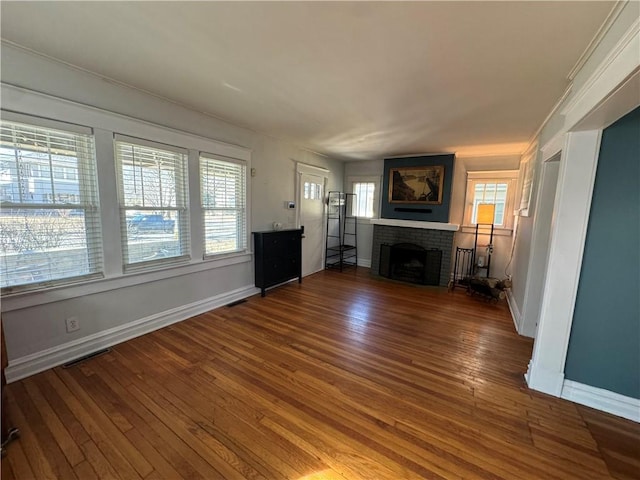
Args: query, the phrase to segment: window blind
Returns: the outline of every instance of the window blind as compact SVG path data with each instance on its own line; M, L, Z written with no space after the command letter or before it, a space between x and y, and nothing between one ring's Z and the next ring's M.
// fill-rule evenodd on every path
M132 268L144 268L150 265L184 260L189 258L189 220L187 182L187 155L185 150L144 141L135 143L116 137L115 145L121 218L121 226L125 271Z
M5 292L35 288L99 275L102 271L102 250L93 135L17 122L2 120L0 124L0 261L1 286Z
M246 188L246 164L239 162L235 162L212 158L200 155L201 204L203 211L205 256L242 251L246 250L247 241Z

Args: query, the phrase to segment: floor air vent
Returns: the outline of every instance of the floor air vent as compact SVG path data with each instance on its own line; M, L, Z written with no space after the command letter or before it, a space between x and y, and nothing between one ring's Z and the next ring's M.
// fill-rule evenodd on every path
M240 304L247 302L247 300L245 299L241 299L230 303L225 306L229 307L233 307Z
M86 355L77 359L71 361L62 365L62 368L69 368L98 356L107 353L111 352L111 348L105 348L107 349L100 350Z

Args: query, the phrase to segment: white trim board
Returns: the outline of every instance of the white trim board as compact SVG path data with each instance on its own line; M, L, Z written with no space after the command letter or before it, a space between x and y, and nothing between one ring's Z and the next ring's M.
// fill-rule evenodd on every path
M615 92L616 88L620 85L640 67L639 49L640 39L640 19L635 21L587 80L584 85L560 112L565 118L564 130L570 130L596 108L601 101Z
M640 422L640 399L625 396L611 391L565 379L563 383L561 398L618 416L631 420L635 422Z
M217 268L252 262L252 252L238 254L222 255L218 258L213 258L195 263L189 263L170 265L166 265L161 268L152 269L142 272L133 272L116 276L77 283L64 284L41 290L28 292L23 292L2 297L2 312L7 312L84 296L128 287L196 273Z
M357 262L357 266L368 268L371 268L371 259L361 259L359 258Z
M560 396L564 377L564 370L579 280L599 151L601 134L600 130L584 132L574 132L567 134L567 140L563 151L555 197L547 266L552 264L553 268L547 269L533 354L527 378L529 387L556 396Z
M519 326L521 322L521 314L518 307L512 292L510 288L506 290L506 298L507 302L514 324L517 333L520 334L520 330Z
M259 293L259 289L252 286L248 286L174 308L76 340L39 352L16 359L10 362L5 372L8 383L13 382L117 344L159 329Z
M250 163L252 150L246 147L232 144L194 134L109 111L42 93L33 91L1 82L0 87L2 98L2 109L32 116L49 118L78 125L107 130L112 132L125 134L132 137L145 139L168 145L184 146L213 154L244 160Z
M397 227L421 229L454 231L458 231L461 225L456 224L437 222L406 220L379 218L370 218L370 223L374 225L393 226Z

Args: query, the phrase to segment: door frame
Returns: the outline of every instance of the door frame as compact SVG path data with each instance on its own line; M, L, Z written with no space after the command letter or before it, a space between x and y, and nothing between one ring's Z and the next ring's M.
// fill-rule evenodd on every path
M638 89L640 85L640 58L637 54L637 46L640 41L640 22L636 21L595 70L583 86L566 104L560 113L564 121L558 134L540 149L543 161L561 152L560 168L553 213L554 217L549 248L549 264L557 267L548 271L545 279L538 327L534 344L533 354L525 378L530 388L558 397L565 396L565 366L581 269L602 131L617 120L639 106Z
M560 152L542 161L542 169L538 182L535 205L535 212L531 240L531 255L528 263L525 294L518 326L518 334L535 339L540 315L540 304L548 267L549 250L551 243L551 237L553 229L553 213L555 197L551 198L544 195L551 186L556 192L559 178ZM559 170L555 173L551 171L551 164ZM544 228L547 221L549 224L548 228Z
M323 197L322 201L323 207L323 218L326 213L326 207L327 189L330 171L329 169L296 161L295 193L296 201L296 223L297 229L301 227L302 186L301 181L302 175L305 174L315 175L323 178ZM323 221L321 227L321 234L324 240L322 244L326 241L326 222ZM321 249L321 265L324 266L325 262L325 249ZM312 272L307 275L309 275L318 272Z

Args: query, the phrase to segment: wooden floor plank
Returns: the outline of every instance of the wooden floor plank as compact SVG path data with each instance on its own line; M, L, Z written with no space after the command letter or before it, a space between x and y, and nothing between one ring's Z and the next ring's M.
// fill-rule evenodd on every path
M23 479L30 478L35 478L35 474L33 472L24 452L23 447L21 442L15 442L8 448L11 448L11 454L2 459L2 478L5 479L5 466L7 467L7 471L10 471L16 479L23 478Z
M367 269L358 268L343 272L325 271L270 291L266 297L255 296L233 307L223 307L114 347L112 352L65 370L56 368L8 386L10 412L23 437L8 448L1 479L66 478L97 479L289 479L293 480L402 479L536 480L640 479L640 425L528 389L523 379L532 351L532 340L517 335L505 303L492 304L441 288L413 286L371 277Z
M47 371L43 374L50 385L54 388L90 436L90 440L80 446L93 467L99 474L111 477L112 471L116 471L119 476L125 478L140 478L135 469L118 446L112 442L112 435L117 436L117 428L103 415L98 414L98 409L92 402L87 393L71 381L68 372L57 370L68 381L64 383L55 370ZM133 447L129 446L126 450L130 455L133 451ZM87 455L87 450L93 455L90 459ZM148 473L153 470L149 465ZM71 389L68 387L71 382ZM80 395L79 399L76 394Z
M82 452L45 398L33 380L27 379L24 383L28 395L35 405L44 422L67 459L69 464L74 467L85 460L84 456Z
M80 446L88 462L96 474L96 478L101 480L122 479L135 479L140 477L136 475L134 470L118 468L118 463L114 462L113 466L98 447L92 440L89 440ZM119 470L120 474L115 471Z
M14 391L17 391L21 385L17 385L11 388L7 388L7 396L6 398L8 405L3 405L3 408L9 408L14 425L19 425L21 434L19 442L24 452L33 476L31 478L45 479L64 478L60 476L56 475L53 468L44 452L44 450L31 426L32 419L36 421L38 419L27 418L24 413L21 405L15 400ZM14 473L19 474L20 472L14 470Z

